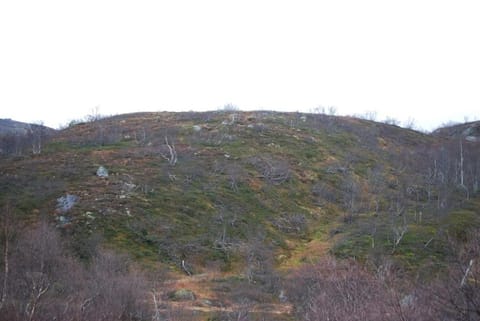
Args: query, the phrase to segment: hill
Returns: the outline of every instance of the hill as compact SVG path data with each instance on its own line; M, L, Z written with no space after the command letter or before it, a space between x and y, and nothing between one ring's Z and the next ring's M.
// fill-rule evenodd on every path
M447 138L463 138L468 141L473 142L480 142L480 124L479 120L474 122L470 122L462 124L458 124L450 126L440 128L434 131L433 134L434 135Z
M74 125L53 134L43 143L41 153L12 156L4 155L0 166L0 202L3 207L10 204L21 221L30 224L41 219L53 222L74 255L88 262L99 243L131 256L145 269L152 271L167 271L172 291L187 287L208 302L234 302L236 297L248 297L264 306L276 303L283 280L306 264L317 262L328 255L355 259L377 268L388 262L407 275L432 275L442 270L452 253L447 246L451 238L465 240L469 229L479 225L478 204L478 181L480 177L479 144L470 138L473 130L459 139L453 134L466 129L447 128L430 135L399 127L351 117L297 113L216 111L203 113L141 113L116 116Z
M26 135L33 130L32 127L42 127L45 131L49 132L53 132L54 130L45 126L38 124L32 124L21 122L16 121L9 119L0 119L0 136L11 135L9 134L18 135Z
M27 133L30 126L30 124L19 122L9 119L0 119L0 135L11 134L17 134L15 133L25 134Z
M20 122L9 119L0 119L0 155L4 154L8 155L15 154L21 154L24 150L29 150L34 153L40 153L43 141L55 133L54 129L44 126L41 124L32 124Z

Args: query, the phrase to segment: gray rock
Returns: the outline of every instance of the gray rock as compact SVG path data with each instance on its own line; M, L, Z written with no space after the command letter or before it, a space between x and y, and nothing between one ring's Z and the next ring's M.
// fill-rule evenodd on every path
M93 213L89 211L85 212L83 216L89 220L94 220L95 218L95 217L94 213Z
M135 190L136 186L135 184L131 183L124 182L122 188L122 193L127 194L133 192Z
M109 176L108 171L104 166L99 166L99 167L96 172L96 175L99 177L107 177Z
M195 125L194 124L193 129L195 132L200 132L201 130L201 126L197 125Z
M415 304L416 298L414 295L410 294L408 295L407 295L400 300L400 303L401 307L413 307Z
M338 166L331 166L327 168L326 171L329 174L344 173L348 170L347 169L346 167Z
M59 226L64 226L70 223L71 223L71 218L66 217L62 215L57 218L57 220L59 224Z
M57 204L56 208L58 212L63 214L64 213L68 212L75 204L78 201L79 197L75 195L70 194L66 194L66 195L59 198L57 198Z
M193 291L186 289L181 289L176 291L171 294L171 298L176 301L193 301L197 298L196 297Z

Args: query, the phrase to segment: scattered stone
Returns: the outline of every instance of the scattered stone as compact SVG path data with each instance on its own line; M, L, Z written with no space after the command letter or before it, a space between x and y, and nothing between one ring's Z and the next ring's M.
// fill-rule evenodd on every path
M282 254L280 255L278 255L276 259L277 259L278 262L283 262L287 260L288 258L286 255Z
M59 228L64 228L68 226L72 223L72 219L68 217L61 215L56 217L57 224L56 227Z
M205 299L203 300L202 300L201 304L204 306L210 307L214 305L213 304L210 300L206 299Z
M100 177L104 178L109 176L108 170L103 166L99 166L99 167L96 172L96 174L99 178Z
M57 198L57 204L56 209L58 213L62 214L68 212L75 204L78 201L79 197L75 195L70 194L66 194L66 195L59 198Z
M401 308L402 307L404 308L409 307L413 307L415 304L416 298L414 295L410 294L408 295L407 295L403 298L400 301Z
M122 194L129 194L135 190L137 186L135 184L131 183L124 182L122 188Z
M326 173L330 174L343 173L347 172L347 168L346 167L338 166L331 166L326 169Z
M286 295L284 290L282 289L279 294L278 299L279 297L280 302L284 303L288 301L288 297Z
M88 211L84 213L84 217L90 220L94 220L95 218L94 214L92 212Z
M195 132L200 132L201 130L201 126L197 125L195 125L194 124L193 129Z
M197 298L196 297L193 291L186 289L181 289L171 293L171 295L170 296L172 300L179 301L193 301Z

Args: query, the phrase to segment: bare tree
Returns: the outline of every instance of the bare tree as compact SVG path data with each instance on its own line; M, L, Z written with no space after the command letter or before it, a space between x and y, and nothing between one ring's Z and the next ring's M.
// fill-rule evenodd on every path
M91 109L90 114L85 117L85 120L88 122L95 122L103 118L103 117L100 112L100 105L99 107L98 105Z
M10 260L10 244L12 240L14 234L13 219L13 213L11 207L8 202L3 209L0 218L3 247L3 276L2 289L0 303L0 312L8 297L8 286L10 267L9 258Z
M399 195L397 195L391 199L389 209L391 223L392 233L392 252L396 252L395 251L405 235L408 230L407 218L406 211L405 203L405 199Z
M399 126L401 122L396 119L392 117L388 116L387 116L383 122L386 124L390 125Z
M389 308L386 303L387 293L381 284L366 270L353 261L343 263L327 257L315 265L302 268L295 275L292 280L288 295L293 300L297 317L301 320L339 320L383 320Z
M66 265L60 245L58 235L45 222L41 222L38 226L28 231L15 245L15 251L11 258L12 266L12 283L14 278L16 284L15 291L11 293L12 298L11 303L19 313L23 315L23 319L28 320L38 319L37 315L45 315L53 311L56 305L51 301L54 293L51 290L56 279L58 280L62 270Z
M409 117L405 122L404 124L404 128L411 129L415 129L416 127L416 122L414 118L413 117Z
M328 113L330 116L334 116L336 115L338 111L337 107L333 106L329 106L328 109Z
M443 320L454 320L471 321L480 319L480 267L478 264L478 258L480 255L480 239L478 230L471 230L467 235L467 243L461 243L457 240L450 239L449 245L452 252L456 254L448 267L446 274L440 274L435 282L423 288L422 294L442 317Z
M465 192L465 196L468 201L469 198L469 190L467 186L465 184L465 172L464 168L465 168L464 164L465 160L464 155L463 140L463 136L460 140L459 147L459 153L460 151L459 160L460 184L459 185Z
M239 111L239 107L236 105L232 103L228 103L224 105L222 109L224 111L232 112L233 111Z
M93 260L89 273L91 277L88 281L86 295L84 298L83 311L86 320L133 320L139 317L141 319L146 317L147 288L146 283L141 274L132 271L127 258L101 248Z
M30 125L29 132L30 139L32 147L32 153L35 154L41 154L43 142L45 138L45 127L44 127L42 122L37 122L39 123Z
M177 154L175 146L173 142L169 142L168 136L166 135L164 139L165 139L165 146L167 147L168 153L161 153L161 156L168 161L168 163L172 166L174 166L177 162Z
M428 286L424 289L417 284L412 284L398 276L391 264L383 262L376 272L370 270L365 266L354 260L340 261L330 257L325 257L316 264L303 267L297 270L290 279L288 290L288 296L294 305L295 314L298 320L313 321L321 320L336 321L350 320L355 321L396 321L419 320L433 321L440 320L450 321L457 320L475 320L479 319L466 319L448 316L442 306L433 304L433 299L437 293L432 293L433 288Z

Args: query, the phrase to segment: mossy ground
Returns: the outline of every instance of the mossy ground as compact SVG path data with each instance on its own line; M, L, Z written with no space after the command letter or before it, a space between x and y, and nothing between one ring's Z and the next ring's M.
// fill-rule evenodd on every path
M54 223L56 199L66 193L78 195L80 200L67 215L71 220L70 225L60 227L80 255L87 256L92 243L84 240L100 236L106 244L127 253L150 269L166 268L178 275L183 273L181 263L186 262L193 273L203 273L215 266L222 273L243 278L247 264L257 264L285 272L316 260L329 253L342 257L353 257L363 260L374 257L388 257L407 270L414 271L424 266L441 264L445 257L444 234L461 239L469 228L480 225L479 201L473 197L468 203L461 200L439 215L434 203L406 197L403 204L405 220L392 214L393 199L405 194L405 189L418 183L419 167L410 165L422 160L421 150L439 143L434 137L413 131L357 119L319 115L291 113L253 112L244 113L212 112L208 113L145 113L119 116L73 126L60 132L44 146L42 154L14 159L4 158L1 164L0 203L12 202L18 214L31 222L45 216ZM175 165L170 164L166 138L175 149L178 159ZM99 165L105 166L111 175L107 178L95 177ZM395 247L394 230L407 227L402 239ZM382 184L373 188L373 172ZM376 212L371 204L379 204Z

